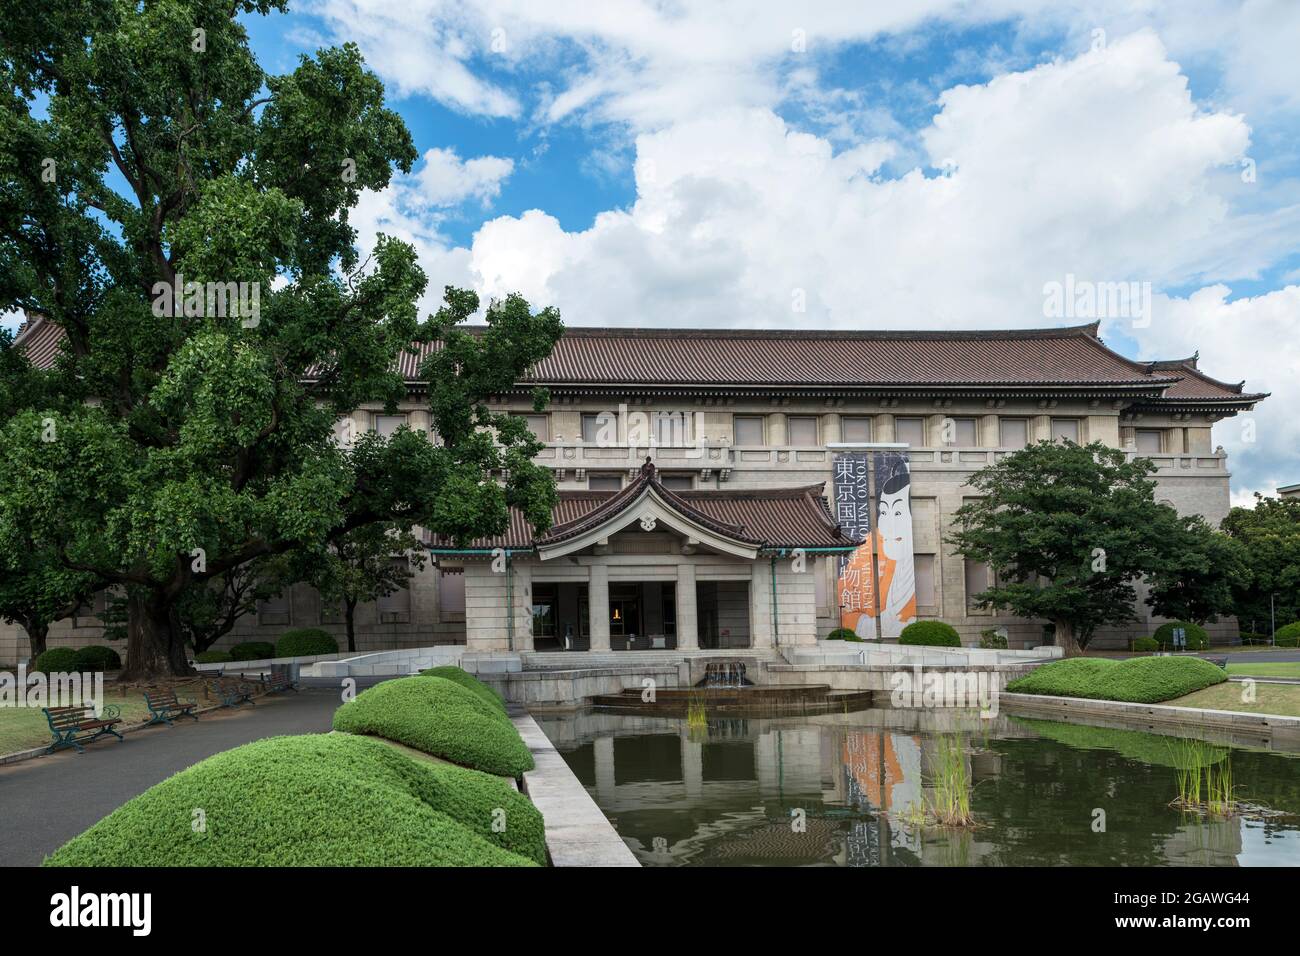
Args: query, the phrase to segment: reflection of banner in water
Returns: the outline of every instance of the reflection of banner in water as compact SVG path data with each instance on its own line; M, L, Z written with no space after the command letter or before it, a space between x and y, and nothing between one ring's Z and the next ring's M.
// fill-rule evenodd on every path
M905 625L916 618L915 578L910 502L910 464L906 451L885 450L872 453L843 453L836 456L834 467L835 516L844 529L865 542L850 555L841 559L837 584L841 626L871 640L876 637L875 618L880 618L882 638L896 639ZM873 508L873 483L877 492Z
M851 732L845 735L843 747L843 764L850 777L850 790L855 791L873 807L880 810L904 809L919 798L921 793L920 748L916 738L899 734L886 734Z

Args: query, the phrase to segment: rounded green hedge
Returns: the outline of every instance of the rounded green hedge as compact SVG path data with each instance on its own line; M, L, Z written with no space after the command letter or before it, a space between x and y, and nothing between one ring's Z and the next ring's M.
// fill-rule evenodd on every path
M276 643L274 656L282 658L333 654L339 651L337 640L326 631L314 628L302 628L284 632Z
M1193 623L1182 621L1171 621L1161 625L1156 631L1153 637L1162 650L1173 650L1173 629L1180 627L1185 629L1186 645L1186 650L1204 650L1208 645L1208 637L1206 631L1201 627Z
M1278 629L1274 635L1276 646L1285 647L1295 647L1300 646L1300 622L1295 622Z
M847 628L840 627L833 630L827 635L827 640L840 640L852 642L866 642L854 631Z
M1228 680L1225 671L1200 657L1143 657L1120 660L1096 658L1070 658L1049 663L1008 684L1006 688L1009 692L1145 703L1156 703L1173 699Z
M505 714L505 705L500 695L493 689L459 667L453 666L440 666L419 671L419 676L436 677L447 679L472 692Z
M957 631L950 625L941 621L927 620L925 621L916 621L906 626L902 631L898 641L901 645L961 647L961 641Z
M465 769L413 759L382 742L341 733L269 738L217 754L165 780L129 801L46 858L46 866L176 867L181 866L523 866L546 863L542 815L505 781ZM204 830L195 832L196 808L203 811Z
M32 668L33 672L54 673L70 673L77 672L77 651L67 647L55 647L46 650L36 658Z
M229 652L220 650L207 650L199 653L195 657L195 662L202 664L228 663L232 661L233 657Z
M274 658L276 654L274 645L268 642L260 641L252 641L235 644L228 650L232 661L243 661L269 659Z
M365 691L335 711L333 726L335 730L384 737L460 765L501 776L517 777L534 766L531 754L502 709L447 678L416 676L387 680Z
M1135 652L1153 652L1159 649L1159 644L1153 637L1139 637L1133 639L1131 643L1131 650Z
M979 647L983 649L1008 649L1008 640L1006 636L998 633L996 629L989 628L982 631L979 643Z
M100 645L90 645L82 648L76 652L75 658L76 662L75 669L80 672L99 672L120 670L122 666L121 658L115 650L109 647Z

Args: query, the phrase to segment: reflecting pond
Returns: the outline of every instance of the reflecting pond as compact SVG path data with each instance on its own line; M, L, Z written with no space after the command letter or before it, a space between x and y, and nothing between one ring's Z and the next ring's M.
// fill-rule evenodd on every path
M981 721L976 715L883 709L810 717L710 719L707 728L677 718L590 712L536 719L644 866L791 865L887 866L1120 865L1300 865L1300 755L1234 746L1202 745L1156 734L1007 716ZM1194 748L1197 766L1229 771L1238 812L1227 816L1176 808L1181 772ZM927 815L954 769L968 796L974 827L943 827Z

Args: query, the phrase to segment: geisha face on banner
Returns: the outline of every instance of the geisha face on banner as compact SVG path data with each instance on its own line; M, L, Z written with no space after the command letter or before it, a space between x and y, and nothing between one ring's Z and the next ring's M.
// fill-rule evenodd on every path
M878 517L877 527L884 556L892 561L910 560L913 553L913 535L910 505L910 475L903 464L892 474L886 477L879 494Z
M910 468L907 456L894 453L882 453L877 456L876 477L878 490L877 533L882 559L880 588L882 595L879 617L882 637L888 639L897 638L904 627L916 618L912 518L910 504Z

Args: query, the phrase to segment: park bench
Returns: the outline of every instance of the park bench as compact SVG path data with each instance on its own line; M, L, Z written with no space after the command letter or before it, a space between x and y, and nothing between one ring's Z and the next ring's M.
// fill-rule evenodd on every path
M43 708L54 740L45 753L52 753L59 749L72 746L80 753L84 752L83 744L109 734L125 740L113 727L121 723L120 708L114 704L104 707L100 715L96 716L92 707L82 706Z
M1204 658L1204 659L1211 663L1216 665L1225 670L1228 662L1227 657L1223 656L1216 656L1212 657L1208 656Z
M221 678L216 681L216 689L224 707L237 706L245 702L255 703L252 699L253 689L251 685L242 681L238 681L231 679Z
M291 690L297 694L298 687L287 670L276 670L271 672L265 680L265 688L268 693L278 693Z
M192 712L197 705L197 701L191 698L178 698L174 688L164 690L144 691L144 698L152 719L147 724L164 723L172 726L172 717L188 717L197 720L197 716Z

